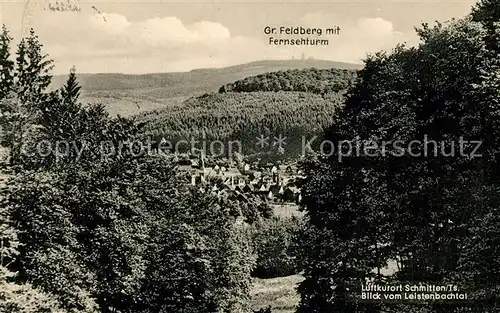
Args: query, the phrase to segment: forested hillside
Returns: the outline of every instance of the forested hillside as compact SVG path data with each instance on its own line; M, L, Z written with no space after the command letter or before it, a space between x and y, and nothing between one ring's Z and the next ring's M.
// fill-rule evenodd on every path
M333 69L323 69L311 68L301 70L297 69L284 71L271 72L249 77L220 87L219 92L222 93L231 91L236 92L274 91L294 91L309 92L321 94L331 92L338 92L347 88L349 84L356 78L356 71L354 70L331 68Z
M323 128L332 122L333 112L342 104L343 92L330 93L323 96L311 93L301 92L282 92L272 93L268 92L238 93L231 93L221 94L211 93L195 98L191 98L179 105L166 109L153 111L142 114L139 119L148 122L145 127L145 133L150 136L153 140L158 141L163 138L173 142L180 140L189 140L193 137L197 140L202 140L204 132L208 144L212 140L230 141L235 140L241 140L244 154L251 154L266 151L275 155L278 147L272 147L273 138L281 135L286 138L286 145L283 152L287 156L296 156L301 153L302 139L322 132ZM263 149L256 145L257 139L260 135L270 136L270 146Z

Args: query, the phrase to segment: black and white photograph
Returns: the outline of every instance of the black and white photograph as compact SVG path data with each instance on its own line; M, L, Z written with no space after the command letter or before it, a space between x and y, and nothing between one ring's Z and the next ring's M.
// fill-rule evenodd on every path
M105 0L0 0L0 313L500 313L500 0L492 0Z

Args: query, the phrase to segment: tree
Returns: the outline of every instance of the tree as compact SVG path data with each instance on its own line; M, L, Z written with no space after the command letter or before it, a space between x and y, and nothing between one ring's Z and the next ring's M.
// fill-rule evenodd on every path
M61 309L57 300L52 296L42 292L38 289L29 284L18 284L8 281L16 275L2 266L0 266L0 309L2 312L23 313L37 312L56 313L61 313L66 312Z
M13 78L14 74L14 63L11 59L10 48L10 44L13 38L10 35L5 25L2 25L2 32L0 35L0 100L6 98L9 93L13 90L14 80Z
M494 0L481 0L473 7L471 15L473 19L473 21L482 23L489 27L494 27L494 24L500 20L500 6L498 2Z
M26 106L23 105L15 92L10 92L5 98L0 100L0 105L1 113L0 117L1 133L0 144L8 149L9 153L9 161L10 165L19 164L22 157L24 140L33 129L31 126L33 119L32 114L30 114Z
M6 80L2 79L0 95L0 125L2 129L1 143L10 149L10 164L17 164L21 162L25 140L29 133L36 132L37 119L40 114L40 108L46 101L50 101L54 95L46 92L51 80L50 71L53 67L53 61L42 53L42 46L32 29L28 37L22 39L18 45L15 63L10 60L9 45L11 39L7 30L4 25L1 39L0 56L1 74Z
M168 208L168 214L158 218L152 231L157 235L151 243L144 289L144 296L147 300L147 308L145 312L248 312L251 262L249 244L240 232L230 212L220 203L218 198L192 191L184 194L188 201L179 202L180 206Z
M19 272L15 282L20 285L29 281L38 289L53 295L59 306L68 312L91 312L96 303L101 312L128 312L160 308L197 309L202 313L210 310L245 312L250 282L250 261L244 242L239 242L234 217L222 201L191 191L178 179L172 161L134 152L130 142L139 142L139 126L132 120L119 117L111 119L102 105L83 105L77 102L80 89L73 69L60 93L46 93L50 78L51 61L41 53L41 46L33 32L19 44L16 63L16 93L12 92L2 102L3 113L8 112L12 122L6 137L16 152L15 164L23 165L9 181L7 189L2 191L6 216L5 223L2 216L2 260ZM157 251L175 247L180 238L185 238L187 246L181 247L172 263L164 265L165 259L158 259ZM180 280L184 274L190 275L191 292L202 297L190 303L183 295L186 286L171 284L168 277ZM37 153L37 143L42 139L54 148L56 143L67 142L68 146L44 156ZM14 238L4 225L12 225L19 237L19 256L9 254ZM155 297L155 287L171 292L171 298L166 299ZM197 238L206 241L208 249L198 243ZM175 229L182 231L171 237ZM210 261L204 269L205 260Z
M52 77L49 72L53 69L53 60L49 59L48 54L43 54L42 49L43 45L39 42L38 37L32 28L28 37L22 39L18 46L16 57L16 70L15 79L19 96L22 104L27 105L31 110L35 110L37 105L43 102L46 98L46 90L50 84Z
M297 256L295 244L295 238L300 226L299 220L295 217L289 218L279 218L275 216L269 219L263 219L252 225L250 229L250 234L255 253L257 257L256 264L252 272L253 277L266 278L280 277L297 274L301 271L297 263Z
M12 220L9 211L5 205L3 198L0 198L0 266L4 267L7 269L16 261L19 254L19 245L18 234L15 230L12 224ZM0 188L6 188L2 186Z
M36 312L58 313L63 311L62 307L69 307L59 301L63 298L60 295L56 296L42 287L38 283L38 288L34 287L31 283L24 281L19 272L19 258L26 252L21 242L25 239L24 234L19 235L19 228L16 228L16 223L20 220L11 215L9 201L2 196L2 200L0 206L0 310L7 312L17 312L21 313ZM54 267L61 271L61 263L66 265L65 271L71 271L75 268L74 259L68 258L72 255L65 253L60 259L48 258L42 258L38 255L42 271L45 273L53 274ZM91 313L96 312L96 305L82 290L78 290L81 302L79 308L73 306L69 311L75 313ZM75 281L64 281L60 276L56 285L63 286L68 290L74 286ZM55 256L54 249L47 254ZM2 190L2 194L8 194L6 190ZM47 229L43 229L40 233L47 231ZM37 222L36 218L31 221ZM49 233L51 228L48 229Z
M192 312L221 311L246 312L251 270L248 243L240 241L233 213L221 199L192 190L177 177L174 163L167 157L133 153L129 142L139 142L138 127L134 121L122 118L110 118L101 106L86 106L68 103L56 97L40 117L40 135L50 141L60 138L86 148L75 160L75 153L57 163L45 158L40 161L44 166L33 167L34 172L20 172L7 193L7 204L16 228L23 234L20 239L23 244L19 262L21 278L55 295L66 310L84 310L90 299L95 299L101 312ZM110 144L111 151L103 151L103 143Z
M81 86L79 86L76 76L76 70L74 66L70 69L70 73L65 85L61 87L60 91L60 95L64 102L75 103L77 102L80 95L80 92Z
M383 308L359 302L359 286L369 278L380 284L394 282L447 282L470 287L486 311L496 309L498 298L484 292L484 283L491 290L498 290L497 278L487 277L489 271L481 256L491 256L496 252L497 233L489 231L489 238L480 229L490 229L496 220L496 210L490 209L498 205L497 199L499 166L497 157L500 134L498 130L500 103L498 53L491 45L491 33L480 24L467 18L433 26L425 25L417 31L421 39L419 47L410 48L400 45L389 54L379 53L368 58L358 80L348 93L344 106L334 118L334 122L324 137L338 147L342 141L361 146L339 163L338 154L332 157L320 156L304 164L307 180L303 181L304 208L308 216L308 226L302 235L303 256L306 280L300 285L301 301L299 312L380 312ZM481 142L481 158L460 154L458 143L462 140ZM381 276L378 270L390 259L398 261L398 271L390 277ZM399 140L406 144L419 139L421 147L404 146L402 150L392 144ZM389 307L392 311L418 311L416 307ZM375 155L369 154L364 149L375 142L378 146ZM430 312L441 312L442 308L436 305L421 308ZM459 304L449 310L467 309L465 304ZM471 146L465 146L465 153L471 153ZM382 150L383 141L391 144ZM455 147L454 154L449 153Z

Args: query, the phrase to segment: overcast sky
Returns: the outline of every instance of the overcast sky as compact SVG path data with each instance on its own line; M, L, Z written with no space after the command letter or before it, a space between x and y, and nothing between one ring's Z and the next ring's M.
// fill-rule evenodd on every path
M54 74L67 73L71 66L75 65L78 72L105 72L140 73L186 71L197 68L219 67L266 59L288 59L304 55L320 59L360 63L367 53L391 49L399 42L416 43L417 39L413 28L424 22L443 21L462 17L468 13L475 1L387 1L275 1L271 2L257 1L141 1L70 1L80 8L81 12L53 12L49 10L49 0L34 0L22 1L0 0L0 20L8 26L16 40L32 26L44 44L44 50L55 62ZM322 37L329 40L329 46L302 47L296 46L281 47L268 45L269 36L264 33L265 26L310 27L320 28L340 26L342 34ZM282 38L295 38L292 36L282 36Z

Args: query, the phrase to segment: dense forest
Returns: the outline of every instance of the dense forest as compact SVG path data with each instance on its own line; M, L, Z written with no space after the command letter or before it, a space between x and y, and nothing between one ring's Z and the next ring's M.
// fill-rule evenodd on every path
M162 138L174 142L194 138L201 141L204 135L208 144L212 140L220 140L224 142L235 140L241 141L244 154L252 154L265 152L256 145L256 138L261 135L270 136L270 146L263 149L276 157L280 155L272 144L273 138L281 135L287 138L283 153L285 157L295 157L301 154L303 136L309 138L314 135L319 134L332 122L332 116L335 110L342 104L343 92L334 92L323 95L303 92L281 92L273 93L269 92L237 93L232 92L223 94L213 93L194 98L190 98L181 105L162 110L147 112L140 116L139 120L148 122L142 131L158 143Z
M289 91L308 92L322 94L332 92L339 92L347 89L356 77L356 71L345 69L323 69L311 68L299 70L299 69L266 73L246 78L220 87L219 93L232 92L248 92L271 91L277 92L280 91Z
M298 312L359 313L390 312L422 313L500 312L500 262L500 185L499 181L500 111L500 4L497 0L483 0L466 18L433 25L424 24L417 31L422 42L416 47L399 46L390 53L378 53L366 59L357 84L347 94L345 104L335 115L334 122L325 137L336 144L345 141L364 142L361 154L338 161L335 156L322 156L303 162L307 178L303 181L304 209L308 217L307 230L302 234L301 242L306 278L300 285L301 301ZM378 285L454 285L453 291L430 296L422 295L422 299L411 303L406 295L397 301L361 301L362 285L368 281ZM399 140L406 146L402 153L379 145L384 142L394 143ZM392 259L396 264L394 272L388 275L382 271ZM459 147L461 140L468 142Z
M0 82L0 143L7 151L7 159L0 162L0 311L14 313L42 312L47 313L139 313L252 312L250 305L251 273L280 273L280 255L290 255L291 247L287 242L266 242L264 233L283 232L282 238L289 239L298 225L297 221L281 222L250 202L243 202L226 194L204 192L186 183L177 170L177 162L168 156L136 154L129 145L113 154L102 147L140 140L140 127L134 120L120 117L112 118L102 105L80 103L79 98L81 88L73 68L61 88L50 91L52 60L43 53L42 46L33 30L21 41L12 57L10 32L4 26L0 35L0 69L3 78ZM296 273L298 269L290 256L287 272Z

